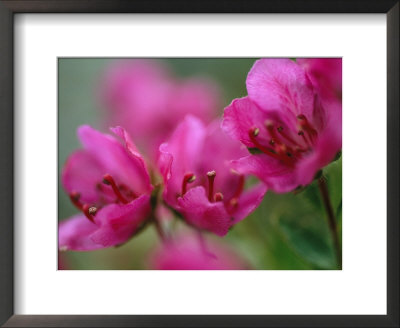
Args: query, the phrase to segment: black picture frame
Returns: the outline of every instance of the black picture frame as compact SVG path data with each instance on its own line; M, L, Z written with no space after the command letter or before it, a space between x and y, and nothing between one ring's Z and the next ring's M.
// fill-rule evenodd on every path
M142 327L159 326L190 327L204 326L289 327L399 327L399 151L399 1L393 0L228 0L206 0L198 1L176 0L169 1L165 0L27 0L0 0L0 150L0 209L0 323L6 327ZM141 315L123 316L79 315L14 315L13 225L14 215L14 141L13 80L13 43L14 15L19 13L385 13L387 17L387 315L303 315L211 316L163 315L157 316Z

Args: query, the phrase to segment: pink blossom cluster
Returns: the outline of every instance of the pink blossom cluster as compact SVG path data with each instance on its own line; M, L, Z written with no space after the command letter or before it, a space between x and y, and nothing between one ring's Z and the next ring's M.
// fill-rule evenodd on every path
M107 106L107 124L113 126L110 134L100 132L87 125L78 128L78 137L83 147L69 156L62 171L62 184L79 213L59 224L59 250L87 251L120 245L131 239L149 224L155 224L163 240L163 246L152 254L150 262L153 269L243 269L249 265L230 249L202 233L207 231L222 238L239 222L247 217L260 205L267 190L279 193L285 193L310 184L318 172L333 160L341 148L341 59L260 59L255 62L247 77L246 84L248 96L234 100L224 111L223 118L217 118L220 100L214 82L197 79L178 80L160 64L148 61L124 61L110 68L101 87L102 100ZM178 233L174 236L163 231L165 218L175 216L183 220L192 232L184 235ZM257 176L258 182L250 184L249 176Z

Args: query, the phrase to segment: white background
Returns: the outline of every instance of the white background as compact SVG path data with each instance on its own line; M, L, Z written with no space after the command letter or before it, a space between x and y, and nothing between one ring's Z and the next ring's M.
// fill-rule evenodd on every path
M15 198L15 314L386 314L386 19L384 15L156 15L16 15L15 36L15 105L16 175ZM57 191L57 78L57 56L133 56L258 57L343 56L343 271L171 271L56 271Z

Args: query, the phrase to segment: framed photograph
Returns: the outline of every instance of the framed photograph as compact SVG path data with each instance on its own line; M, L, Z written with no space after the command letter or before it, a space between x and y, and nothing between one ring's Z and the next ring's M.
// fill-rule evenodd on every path
M310 326L399 327L399 290L398 286L399 106L399 2L353 1L339 4L333 1L299 3L295 0L259 2L203 3L114 1L16 1L0 1L1 126L1 219L0 322L4 327L63 326L240 326L293 327Z

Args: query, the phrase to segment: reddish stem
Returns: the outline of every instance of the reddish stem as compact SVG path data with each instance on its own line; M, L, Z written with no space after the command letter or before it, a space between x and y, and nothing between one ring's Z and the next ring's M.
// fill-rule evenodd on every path
M193 173L186 173L184 176L182 183L181 194L182 197L186 192L187 190L187 184L192 182L195 181L196 177Z
M210 202L213 202L214 186L214 179L215 181L216 172L214 171L209 171L211 172L207 172L208 181L209 183L208 194L208 198Z
M323 176L318 179L318 184L319 188L323 201L328 218L328 222L334 245L335 249L336 257L339 268L342 268L342 263L341 248L339 240L338 235L336 220L330 199L329 194L328 188L327 187L326 180Z
M103 183L112 187L113 191L117 197L119 201L120 201L124 204L127 204L128 202L121 193L119 189L114 180L110 174L106 174L103 178Z

